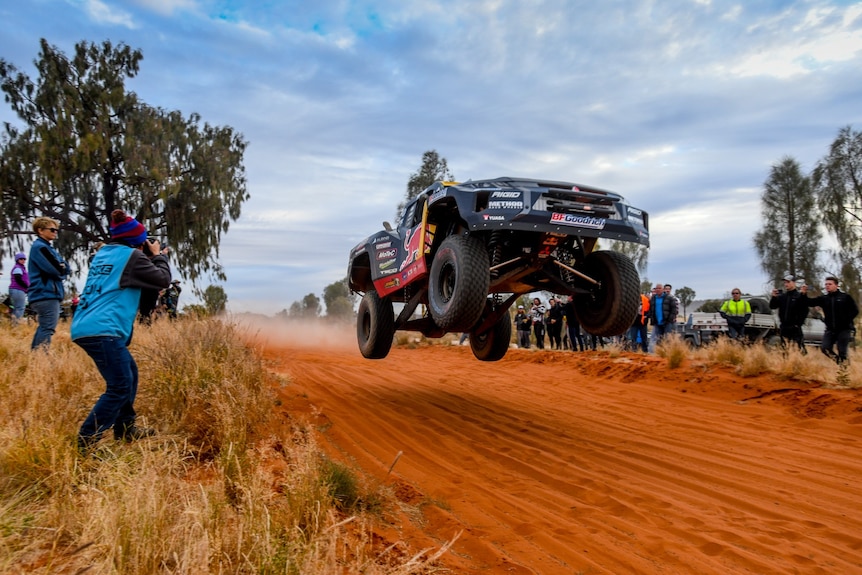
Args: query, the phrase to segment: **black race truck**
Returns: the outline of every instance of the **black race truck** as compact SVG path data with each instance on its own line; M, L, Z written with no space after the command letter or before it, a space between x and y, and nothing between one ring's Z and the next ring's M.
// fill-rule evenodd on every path
M600 239L608 243L617 240L649 245L648 214L630 205L618 194L590 186L565 182L504 177L460 183L436 182L419 194L406 208L396 228L384 221L385 229L365 239L351 250L348 271L349 288L362 296L358 311L357 334L360 351L365 358L378 359L387 356L396 330L418 331L428 337L439 337L450 332L468 332L473 353L479 360L494 361L503 358L510 346L512 323L508 310L520 295L537 291L574 295L575 310L585 331L598 336L618 336L631 326L640 302L638 273L630 258L616 251L593 251ZM394 303L403 304L396 317Z

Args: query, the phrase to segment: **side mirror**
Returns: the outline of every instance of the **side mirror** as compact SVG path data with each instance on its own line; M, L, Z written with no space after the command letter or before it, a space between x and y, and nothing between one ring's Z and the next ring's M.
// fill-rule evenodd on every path
M391 225L388 221L384 221L383 224L383 226L385 230L390 232L392 231L392 227Z

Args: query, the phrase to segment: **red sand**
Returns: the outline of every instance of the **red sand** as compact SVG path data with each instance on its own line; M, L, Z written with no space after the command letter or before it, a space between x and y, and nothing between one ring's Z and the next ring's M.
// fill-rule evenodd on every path
M350 338L324 344L307 335L303 344L269 341L266 349L274 370L288 375L291 382L280 391L285 416L304 417L318 425L325 450L395 488L400 500L422 507L422 522L399 518L381 538L405 541L415 550L439 546L464 531L439 563L458 574L671 573L701 574L762 573L862 574L862 392L829 390L769 377L741 378L729 369L687 365L672 371L661 358L627 354L612 359L608 354L512 350L500 363L477 362L467 347L394 348L386 360L372 361L362 358ZM399 452L403 452L390 475L386 474Z

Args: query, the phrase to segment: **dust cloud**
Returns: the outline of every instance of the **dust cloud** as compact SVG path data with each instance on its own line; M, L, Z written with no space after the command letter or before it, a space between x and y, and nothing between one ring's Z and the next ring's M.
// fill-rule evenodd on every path
M328 349L342 353L350 352L359 353L357 344L355 324L322 319L316 320L301 320L274 318L259 315L239 314L231 317L231 321L246 333L249 340L264 347L285 346L323 350Z

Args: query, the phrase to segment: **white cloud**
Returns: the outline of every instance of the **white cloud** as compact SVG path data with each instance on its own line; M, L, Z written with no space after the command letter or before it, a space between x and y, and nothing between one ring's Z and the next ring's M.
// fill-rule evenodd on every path
M86 0L85 4L85 8L89 16L96 22L102 24L117 25L132 29L137 27L131 15L125 11L108 5L100 0Z
M181 10L192 10L196 8L196 2L193 0L134 0L135 3L147 9L162 15L171 15L175 12Z

